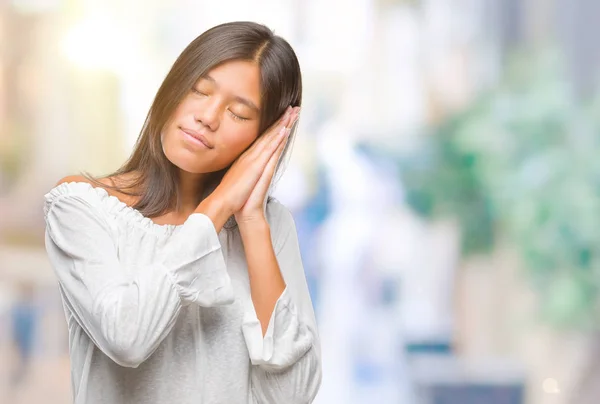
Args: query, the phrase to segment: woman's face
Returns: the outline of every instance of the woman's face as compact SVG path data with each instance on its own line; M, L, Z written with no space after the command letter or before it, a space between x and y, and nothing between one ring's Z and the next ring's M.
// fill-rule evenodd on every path
M204 77L200 78L178 106L165 126L162 136L163 149L167 158L182 170L198 174L218 171L230 165L258 136L261 103L260 92L260 71L255 63L248 61L229 61L210 70Z

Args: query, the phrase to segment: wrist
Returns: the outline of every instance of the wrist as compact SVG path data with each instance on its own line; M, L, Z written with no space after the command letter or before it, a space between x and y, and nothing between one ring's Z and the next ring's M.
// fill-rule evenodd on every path
M213 193L203 200L198 206L195 211L195 212L204 214L210 218L213 222L217 231L220 231L226 222L233 213L231 209L227 205L223 203L221 198L219 198Z
M265 216L261 214L251 216L247 217L241 217L236 215L236 221L241 233L253 233L259 231L269 230L269 225L267 221Z

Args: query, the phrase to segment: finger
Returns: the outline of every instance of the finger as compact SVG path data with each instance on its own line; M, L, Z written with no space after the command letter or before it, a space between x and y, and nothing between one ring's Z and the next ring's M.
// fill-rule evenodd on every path
M291 128L298 117L300 111L300 107L288 107L283 115L277 122L264 132L264 133L253 145L252 149L259 154L267 147L268 143L272 141L276 141L277 137L280 133L281 129L285 127Z
M279 161L285 148L287 141L287 136L279 145L276 150L271 156L267 163L259 180L256 186L263 191L266 192L272 181Z
M293 107L290 111L282 121L281 121L279 126L268 135L264 135L264 143L256 149L264 149L269 146L267 146L268 142L272 142L279 143L278 137L284 135L283 131L284 127L288 129L287 136L297 120L299 116L300 111L300 107Z
M262 154L263 152L268 146L272 141L278 142L278 137L281 133L282 130L290 125L291 119L293 119L295 112L294 108L289 108L281 119L274 125L267 129L261 137L257 140L253 146L253 151L257 154Z
M263 132L262 136L260 136L259 141L266 141L269 136L272 137L277 134L281 127L287 126L289 124L289 120L295 112L291 106L288 106L284 112L279 118L279 119Z
M264 166L274 157L276 158L278 153L281 148L285 146L286 141L292 129L284 126L280 131L275 139L265 147L260 158L264 161Z
M256 179L255 187L261 187L258 185L268 180L266 187L269 187L276 168L287 143L292 127L287 128L283 127L280 131L276 141L269 144L269 150L264 150L259 159L250 160L250 165L247 166L248 174L253 173Z
M291 127L287 130L286 134L278 146L276 150L273 154L269 162L269 163L273 162L273 171L275 170L279 162L279 161L282 157L283 153L286 148L287 144L288 143L292 128Z
M281 130L287 126L292 110L290 106L280 119L276 123L276 124L266 131L263 135L258 137L238 158L238 160L245 159L255 160L263 155L265 150L271 142L278 140L276 134L281 134Z
M276 167L284 152L290 140L290 136L295 129L295 127L298 121L299 117L300 108L298 106L295 116L290 117L290 123L285 132L282 139L274 153L275 167Z
M246 170L257 178L260 178L264 172L270 160L274 156L281 145L285 145L284 139L289 135L290 128L282 128L279 135L274 141L270 143L262 150L261 154L253 154L248 156L247 165Z
M293 107L292 113L291 113L288 127L291 128L292 128L295 123L299 120L301 108L299 107L295 107L294 109Z
M292 130L294 129L294 126L298 120L300 108L299 107L294 110L289 118L289 122L285 127L281 128L277 137L271 142L263 153L271 156L274 154L280 155L285 148Z
M281 140L281 136L285 136L284 129L291 127L291 124L297 115L297 108L290 108L284 115L282 119L276 125L266 131L252 146L248 151L249 157L255 159L268 158L275 151ZM262 156L266 153L266 157Z
M290 106L288 106L275 123L270 126L265 132L269 132L270 131L275 130L280 126L284 124L285 124L286 119L287 119L293 114L294 110L294 108Z

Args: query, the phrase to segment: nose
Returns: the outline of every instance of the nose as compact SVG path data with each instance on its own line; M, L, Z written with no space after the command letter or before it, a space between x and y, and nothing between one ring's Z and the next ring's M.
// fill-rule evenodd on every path
M202 105L195 114L195 120L212 131L216 131L218 129L219 123L220 106L218 100L214 99L212 100L208 99Z

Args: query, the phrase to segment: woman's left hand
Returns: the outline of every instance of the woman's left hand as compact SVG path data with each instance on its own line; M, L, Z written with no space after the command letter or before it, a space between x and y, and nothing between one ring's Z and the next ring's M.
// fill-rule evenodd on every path
M235 218L238 225L242 225L246 223L251 223L257 221L265 221L263 206L278 162L289 138L289 134L280 144L276 150L272 155L261 176L246 202L239 211L234 213ZM289 129L290 131L298 117L299 108L295 108L290 119Z

